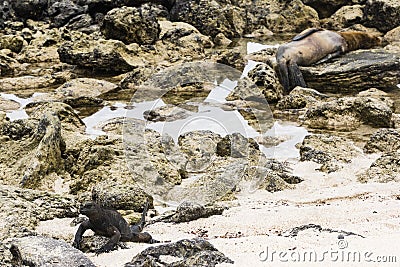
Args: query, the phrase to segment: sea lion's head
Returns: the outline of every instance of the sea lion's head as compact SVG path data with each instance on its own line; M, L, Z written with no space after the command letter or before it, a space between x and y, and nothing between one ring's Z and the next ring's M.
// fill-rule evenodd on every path
M351 51L359 49L368 49L382 45L382 38L376 35L364 32L354 31L347 31L338 33L346 40L347 46L347 51Z

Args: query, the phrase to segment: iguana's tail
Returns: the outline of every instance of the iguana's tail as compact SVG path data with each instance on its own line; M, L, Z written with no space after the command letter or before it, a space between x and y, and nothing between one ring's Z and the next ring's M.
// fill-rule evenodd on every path
M143 229L145 225L145 218L148 211L149 205L149 200L147 199L145 206L142 213L141 220L136 224L131 226L131 231L135 233L140 233Z

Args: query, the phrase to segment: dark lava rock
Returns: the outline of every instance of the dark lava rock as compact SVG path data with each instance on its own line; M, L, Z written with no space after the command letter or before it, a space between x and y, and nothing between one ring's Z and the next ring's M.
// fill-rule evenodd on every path
M226 208L222 206L216 205L206 205L206 206L193 202L185 201L179 205L176 210L172 213L168 212L155 219L151 221L151 223L160 222L168 222L179 223L192 221L201 218L206 218L215 215L221 215Z
M154 14L146 12L140 8L130 7L124 7L118 8L112 10L107 13L101 26L102 33L109 39L114 39L122 41L127 44L133 43L146 44L154 44L159 37L160 31L160 27Z
M61 1L57 1L52 4L48 9L48 14L51 18L51 26L56 28L60 27L64 25L72 18L85 12L85 8L80 6L76 4L71 0L63 0Z
M161 266L189 267L194 266L208 266L213 267L220 263L228 263L233 264L234 262L216 249L212 244L202 239L184 239L176 242L154 247L149 247L134 257L130 262L125 264L125 267L144 266L152 267ZM166 262L160 257L164 255L180 258L173 262Z
M46 12L48 7L49 1L47 0L13 0L15 1L11 1L11 3L13 10L14 10L17 17L25 19L31 19L38 20L42 19Z
M383 90L395 89L400 79L400 54L390 53L384 50L379 49L375 50L360 50L354 51L332 60L326 63L308 67L301 67L304 78L308 86L321 92L344 93L357 92L371 88L371 87Z
M12 266L26 266L39 267L43 266L62 267L95 267L95 265L89 260L85 254L63 241L41 236L28 236L26 237L18 238L13 240L10 250L13 256L12 261Z
M338 10L341 6L352 4L348 2L354 2L354 0L348 1L350 0L303 0L304 4L310 6L316 10L317 11L320 18L326 18L330 16Z
M371 136L369 141L365 144L364 148L364 152L368 153L387 152L394 152L400 150L400 130L398 129L380 129Z
M396 0L367 0L365 5L364 12L364 19L366 20L365 25L370 27L374 27L383 32L386 32L400 25L400 2Z

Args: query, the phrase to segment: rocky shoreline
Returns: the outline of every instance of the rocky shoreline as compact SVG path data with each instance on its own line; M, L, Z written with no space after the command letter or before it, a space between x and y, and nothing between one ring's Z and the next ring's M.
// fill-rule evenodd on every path
M271 261L265 249L301 252L310 248L321 253L347 241L351 249L400 258L399 250L393 247L400 236L399 192L400 172L400 2L389 0L273 0L269 1L175 0L134 1L84 0L5 0L0 3L0 215L0 266L264 266ZM309 88L297 87L285 96L275 71L277 46L310 26L335 30L352 29L376 34L382 37L383 47L354 51L321 64L300 68ZM92 199L105 207L116 209L131 223L137 222L147 199L151 199L146 228L162 244L119 243L117 249L96 257L93 253L109 239L90 235L84 238L82 252L71 246L81 203ZM262 48L254 52L248 50L256 44ZM277 259L274 263L285 265Z

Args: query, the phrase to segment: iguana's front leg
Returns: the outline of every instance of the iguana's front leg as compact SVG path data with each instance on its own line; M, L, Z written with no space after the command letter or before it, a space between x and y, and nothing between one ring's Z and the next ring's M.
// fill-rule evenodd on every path
M96 255L107 252L111 251L117 244L120 239L121 235L120 231L114 226L109 226L108 230L107 228L107 233L111 236L110 240L103 246L95 252Z
M74 238L73 247L74 247L78 249L82 248L80 246L80 245L82 238L82 237L84 233L87 229L91 229L91 224L89 220L86 220L81 223L76 233Z

